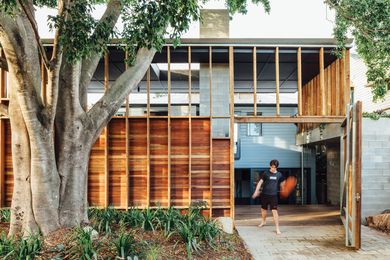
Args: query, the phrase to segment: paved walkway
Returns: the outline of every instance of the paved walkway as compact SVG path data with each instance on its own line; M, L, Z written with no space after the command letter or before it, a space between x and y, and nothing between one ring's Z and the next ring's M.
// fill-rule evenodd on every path
M275 228L271 215L267 219L267 225L261 228L256 226L261 222L258 214L255 218L255 214L261 210L258 206L241 207L236 207L236 227L240 235L243 239L246 245L255 259L390 259L390 236L362 225L362 250L356 251L345 247L344 229L337 217L338 211L336 208L331 208L324 206L285 206L281 205L280 211L281 235L276 235Z

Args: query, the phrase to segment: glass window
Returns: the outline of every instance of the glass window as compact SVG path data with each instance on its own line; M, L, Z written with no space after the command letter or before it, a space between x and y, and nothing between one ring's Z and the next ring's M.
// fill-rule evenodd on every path
M262 124L260 123L248 123L247 126L248 126L247 135L250 136L262 136Z

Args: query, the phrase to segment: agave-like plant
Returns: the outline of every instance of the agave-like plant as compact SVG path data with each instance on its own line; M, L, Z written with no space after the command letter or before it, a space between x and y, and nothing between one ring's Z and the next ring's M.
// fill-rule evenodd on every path
M4 222L6 223L10 222L10 215L11 217L10 209L0 209L0 222Z
M136 255L136 250L134 237L130 234L121 233L119 236L113 243L115 247L117 252L117 256L122 258L125 259L132 256Z
M74 245L73 246L70 250L71 259L77 259L86 260L97 259L98 255L99 242L95 243L92 239L92 229L84 229L80 227L77 227L73 235L73 241Z

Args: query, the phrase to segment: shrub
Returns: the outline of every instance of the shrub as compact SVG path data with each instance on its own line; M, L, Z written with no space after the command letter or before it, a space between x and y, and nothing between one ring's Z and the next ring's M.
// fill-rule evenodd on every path
M115 247L117 252L117 256L121 257L121 258L125 259L134 255L136 255L135 241L133 236L131 234L127 234L121 233L117 239L114 242Z
M182 220L180 220L177 226L177 231L186 244L187 256L190 260L193 251L198 252L201 248L201 242L206 242L210 246L214 248L214 239L221 234L221 231L217 225L214 220L206 220L201 211L208 205L204 202L202 202L191 205L187 214L183 216Z
M30 235L29 237L25 239L21 239L18 243L14 252L14 259L20 259L20 260L24 259L28 260L30 259L34 259L35 256L38 255L42 248L42 241L39 235Z
M157 217L158 216L159 210L153 210L149 208L148 208L142 211L142 219L141 226L144 230L153 231L159 226L159 221Z
M14 253L16 245L13 239L12 238L8 239L5 233L2 233L0 237L0 258L4 258L4 259L11 256L12 253Z
M0 222L10 222L10 218L11 214L10 209L0 209Z
M70 259L79 259L84 260L97 259L98 254L98 250L96 249L100 246L94 244L92 238L92 229L86 230L80 227L78 227L75 231L72 239L74 244L70 250L69 254L73 257Z
M143 218L143 213L141 210L133 208L132 208L123 214L122 222L123 221L126 226L133 227L141 227L144 217Z
M112 223L116 223L121 219L121 215L119 211L111 207L107 207L109 208L101 209L91 209L89 212L89 216L98 232L102 232L107 234L111 234L112 229L111 228Z
M179 222L181 221L182 217L180 211L172 207L171 207L166 210L162 210L158 211L156 218L157 218L161 229L164 231L164 235L168 238L174 233Z

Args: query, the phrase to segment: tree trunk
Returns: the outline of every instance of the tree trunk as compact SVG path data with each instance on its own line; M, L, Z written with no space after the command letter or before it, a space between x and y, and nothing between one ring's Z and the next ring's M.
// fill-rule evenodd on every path
M12 236L18 234L23 230L25 234L30 233L34 233L38 231L38 226L35 220L32 208L32 201L30 181L30 163L31 159L30 152L29 139L26 127L21 114L19 106L15 103L16 99L14 98L10 98L9 114L12 131L12 148L14 183L14 187L12 199L10 234ZM12 90L10 94L12 95Z
M60 198L60 205L59 209L60 219L60 225L68 227L73 227L88 222L88 203L87 199L88 171L89 158L92 145L92 141L85 133L84 127L76 122L70 129L68 128L65 133L63 133L57 136L57 147L61 148L57 152L58 170L61 177Z

